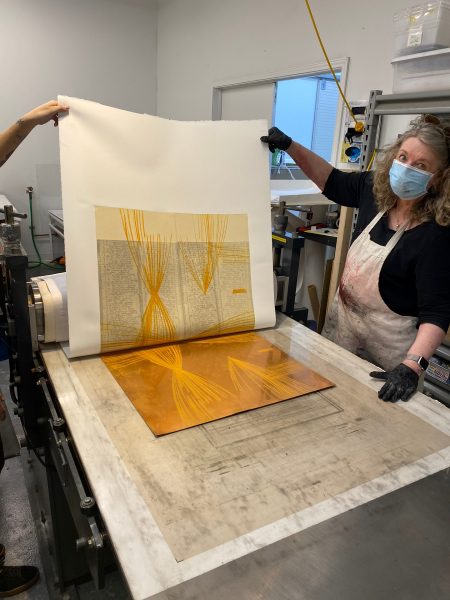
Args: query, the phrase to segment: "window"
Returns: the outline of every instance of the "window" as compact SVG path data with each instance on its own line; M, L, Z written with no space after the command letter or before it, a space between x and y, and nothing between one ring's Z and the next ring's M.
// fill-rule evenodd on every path
M322 63L263 74L252 79L242 78L218 82L213 86L212 105L212 118L236 120L243 119L266 119L269 125L275 125L292 137L333 164L338 163L339 134L343 116L343 104L340 98L337 86L327 64ZM271 175L272 179L296 180L307 179L300 169L296 167L285 153L278 152L271 156ZM332 63L341 86L345 89L349 58L333 59ZM306 181L299 185L304 187Z
M313 151L328 161L332 161L333 145L339 97L338 88L331 73L315 75L277 81L275 85L274 124L304 146ZM271 168L271 179L305 179L304 175L285 152L277 152L272 155ZM338 80L340 75L338 71L337 76Z

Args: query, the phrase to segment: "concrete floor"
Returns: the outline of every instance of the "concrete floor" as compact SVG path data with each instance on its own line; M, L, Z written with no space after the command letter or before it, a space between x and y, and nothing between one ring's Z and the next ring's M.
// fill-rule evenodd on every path
M42 567L39 555L36 535L25 485L20 456L7 459L3 472L0 477L0 539L6 548L6 565L18 565L25 564L38 566L42 573ZM45 581L41 578L35 586L26 592L15 596L18 600L23 599L48 600L49 598Z
M38 583L28 590L13 597L19 600L50 600L40 558L36 533L23 472L22 458L18 456L7 459L3 470L0 476L0 542L6 546L6 565L35 565L40 569L41 577ZM89 582L74 586L61 596L62 600L88 600L97 599L105 600L110 599L127 600L130 596L124 587L119 573L112 573L107 576L106 588L98 593L93 584ZM21 436L21 428L19 419L13 413L14 405L10 399L8 386L9 372L8 361L0 361L0 387L6 399L8 409L12 422L17 434Z
M3 470L0 476L0 541L6 546L6 565L19 565L24 564L38 566L42 573L42 567L38 549L38 545L24 478L21 458L18 456L7 459ZM20 433L18 418L13 415L13 404L9 396L8 381L9 373L8 361L0 361L0 387L7 401L8 410L16 432ZM40 581L31 589L16 596L18 600L24 599L45 600L49 599L45 580L41 577Z

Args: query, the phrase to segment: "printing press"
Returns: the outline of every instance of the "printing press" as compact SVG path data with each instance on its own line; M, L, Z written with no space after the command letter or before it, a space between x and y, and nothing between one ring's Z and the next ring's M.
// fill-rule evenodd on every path
M10 395L17 407L13 410L22 422L23 436L18 440L26 455L25 472L47 579L55 593L64 589L68 583L82 578L89 573L98 588L103 585L105 565L112 562L111 552L107 549L106 533L93 498L78 463L78 458L52 386L47 376L38 345L45 339L44 303L37 284L27 280L28 258L20 242L20 226L17 219L27 216L16 213L11 205L4 207L5 222L1 224L1 301L2 321L9 350L10 380Z
M440 595L450 590L449 573L439 549L446 546L450 527L442 509L450 484L450 419L447 408L421 394L402 406L385 406L375 398L379 385L368 377L372 366L280 314L275 328L261 332L264 337L292 356L331 378L334 388L158 438L152 435L97 356L69 361L59 343L46 343L45 305L38 284L26 281L28 260L18 237L17 216L8 208L2 230L1 275L1 307L10 355L10 390L23 426L22 454L50 597L59 599L75 583L90 575L100 590L111 569L119 568L132 598L223 600L227 598L286 600L301 598L380 598L399 585L409 598L425 597L419 558ZM429 531L433 534L432 545L425 543ZM421 518L412 529L411 523L420 512Z

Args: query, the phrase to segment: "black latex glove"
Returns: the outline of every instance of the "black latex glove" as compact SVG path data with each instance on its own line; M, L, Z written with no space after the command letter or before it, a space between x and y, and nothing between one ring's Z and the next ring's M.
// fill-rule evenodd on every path
M262 142L267 143L269 147L269 150L273 153L277 148L284 151L288 149L292 142L292 138L291 138L275 127L269 129L267 136L263 136L260 138Z
M416 372L402 363L390 371L375 371L370 373L370 376L377 379L385 380L386 382L378 393L378 397L384 401L396 402L397 400L407 401L417 388L419 377Z

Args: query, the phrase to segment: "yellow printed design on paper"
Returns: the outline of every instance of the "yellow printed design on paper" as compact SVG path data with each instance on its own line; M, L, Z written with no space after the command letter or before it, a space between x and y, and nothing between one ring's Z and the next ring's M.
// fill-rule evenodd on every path
M251 282L247 215L161 213L137 210L96 207L96 222L101 324L101 352L166 343L180 340L253 329L255 324Z

